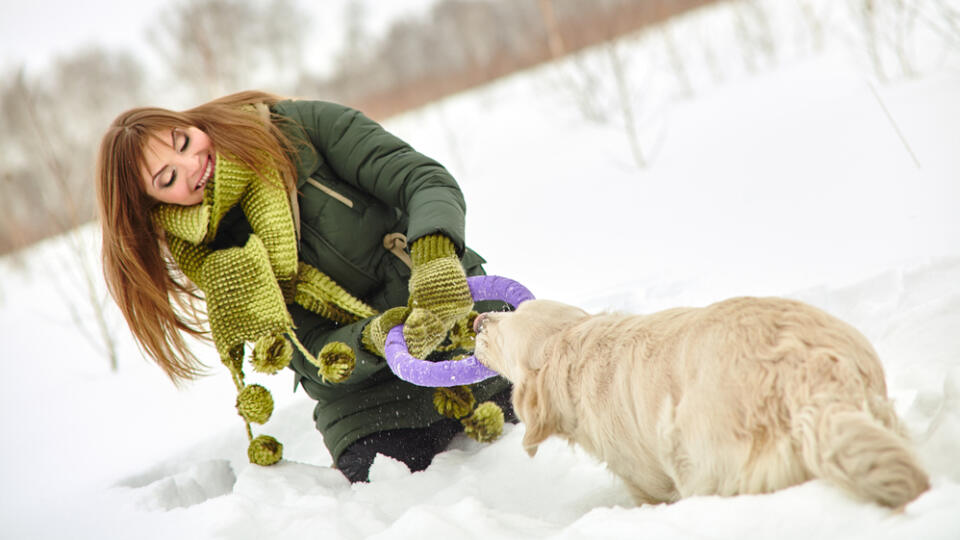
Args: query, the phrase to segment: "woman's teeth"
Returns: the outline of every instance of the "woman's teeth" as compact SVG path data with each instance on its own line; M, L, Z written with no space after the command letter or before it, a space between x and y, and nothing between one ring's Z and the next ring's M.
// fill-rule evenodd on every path
M213 171L213 160L208 158L207 165L202 175L200 180L194 189L197 190L202 189L212 175Z

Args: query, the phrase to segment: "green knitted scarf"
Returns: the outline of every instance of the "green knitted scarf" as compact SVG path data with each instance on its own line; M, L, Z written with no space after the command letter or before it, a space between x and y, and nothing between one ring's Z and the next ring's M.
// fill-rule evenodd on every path
M320 271L297 259L297 237L289 197L277 168L266 168L261 175L238 160L217 154L214 178L206 186L202 204L187 207L162 203L153 211L153 218L164 230L171 255L183 273L204 292L212 337L222 361L229 368L238 391L237 409L245 422L249 441L248 456L253 464L270 465L282 458L282 445L269 435L253 437L250 422L265 423L273 410L272 396L260 385L245 385L243 370L244 344L255 342L251 363L256 371L275 373L288 365L292 357L292 343L318 368L321 375L336 382L349 376L355 361L355 352L343 343L331 343L318 354L320 361L305 349L294 334L292 320L286 305L293 302L328 319L342 323L349 323L377 314L376 310L351 295ZM244 246L213 250L208 244L215 238L222 218L238 203L254 231Z

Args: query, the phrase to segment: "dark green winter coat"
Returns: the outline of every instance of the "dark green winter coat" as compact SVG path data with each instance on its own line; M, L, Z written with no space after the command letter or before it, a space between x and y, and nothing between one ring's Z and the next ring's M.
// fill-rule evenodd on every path
M460 187L442 165L419 153L358 111L332 103L316 101L281 101L270 109L284 120L277 124L297 146L297 183L300 217L299 258L328 275L346 290L379 311L407 304L410 269L398 256L384 247L384 237L391 233L403 233L410 243L425 235L440 233L452 239L468 275L483 274L482 257L465 247L464 232L465 204ZM368 352L361 344L361 332L370 319L340 326L292 303L289 308L295 324L297 337L309 351L316 353L328 342L339 341L354 347L358 361L352 374L344 383L325 383L312 365L296 350L291 364L297 382L317 403L314 412L315 423L335 461L349 444L366 435L387 429L423 427L442 419L432 404L433 389L414 385L396 378L382 358ZM242 244L250 230L238 207L223 219L215 247ZM471 386L478 403L508 388L508 382L498 377Z

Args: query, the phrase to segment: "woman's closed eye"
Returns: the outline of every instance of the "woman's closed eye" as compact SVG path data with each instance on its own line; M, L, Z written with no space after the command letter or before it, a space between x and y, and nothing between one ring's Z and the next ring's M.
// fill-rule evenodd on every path
M190 137L187 133L176 130L173 130L172 135L172 146L177 149L177 140L179 135L181 140L178 152L182 153L186 151L190 143ZM171 186L175 181L177 177L177 173L176 169L171 169L170 177L168 181L164 183L161 187L164 188Z

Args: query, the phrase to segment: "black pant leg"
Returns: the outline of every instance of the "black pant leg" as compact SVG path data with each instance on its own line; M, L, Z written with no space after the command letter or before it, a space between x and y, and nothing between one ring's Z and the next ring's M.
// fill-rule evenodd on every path
M429 466L434 456L445 450L455 435L463 429L458 421L445 419L428 427L390 430L374 433L360 439L348 446L337 462L337 466L352 483L368 481L369 470L377 454L383 454L403 462L413 471L421 471Z

